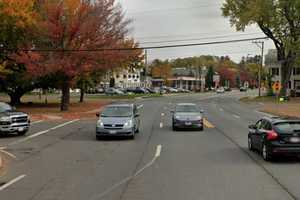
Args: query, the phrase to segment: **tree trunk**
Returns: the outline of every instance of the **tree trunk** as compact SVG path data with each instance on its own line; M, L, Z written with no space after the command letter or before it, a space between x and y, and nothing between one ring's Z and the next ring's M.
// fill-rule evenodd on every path
M288 57L283 63L282 61L281 68L281 80L282 88L280 92L280 95L283 96L287 96L287 89L289 85L289 82L291 77L294 64L295 59Z
M83 103L84 101L84 97L85 91L83 87L80 89L80 101L78 102Z
M69 80L65 80L62 85L62 90L61 105L61 111L68 111L69 107L70 99L70 84Z
M25 93L21 93L15 92L16 93L11 93L7 94L10 96L10 104L13 106L21 104L21 98L24 94Z

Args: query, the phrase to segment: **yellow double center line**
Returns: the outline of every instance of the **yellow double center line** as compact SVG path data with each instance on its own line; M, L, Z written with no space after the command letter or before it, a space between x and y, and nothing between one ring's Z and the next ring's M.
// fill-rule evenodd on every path
M211 123L205 118L204 117L203 122L205 127L208 128L215 128L215 126Z

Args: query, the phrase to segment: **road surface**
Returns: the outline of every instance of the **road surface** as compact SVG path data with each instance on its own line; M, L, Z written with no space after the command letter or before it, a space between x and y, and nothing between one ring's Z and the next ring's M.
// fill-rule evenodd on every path
M142 104L141 115L141 131L135 140L113 139L115 140L95 141L95 128L96 118L92 120L41 122L33 124L29 134L23 137L0 137L0 146L18 158L11 164L8 174L0 178L0 199L15 200L101 200L205 200L273 200L300 199L300 161L296 159L284 159L270 163L264 162L258 153L250 152L247 148L247 126L265 114L257 112L255 107L244 104L238 101L239 97L247 94L234 91L224 94L200 94L178 95L168 97L138 100L137 104ZM205 111L206 125L204 132L194 131L190 132L184 131L172 132L171 125L170 111L178 102L190 102L199 104Z

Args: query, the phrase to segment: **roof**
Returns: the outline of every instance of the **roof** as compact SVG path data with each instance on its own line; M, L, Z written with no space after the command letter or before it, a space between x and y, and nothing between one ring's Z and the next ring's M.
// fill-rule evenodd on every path
M172 71L173 76L178 77L182 76L187 77L196 77L196 73L197 74L195 69L185 68L173 68Z

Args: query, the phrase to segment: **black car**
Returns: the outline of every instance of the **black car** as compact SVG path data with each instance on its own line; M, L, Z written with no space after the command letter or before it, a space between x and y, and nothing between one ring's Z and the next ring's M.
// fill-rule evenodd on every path
M251 151L255 149L261 152L263 157L267 161L271 160L277 155L300 155L300 119L298 118L265 117L261 119L255 124L249 126L248 143L248 147Z

